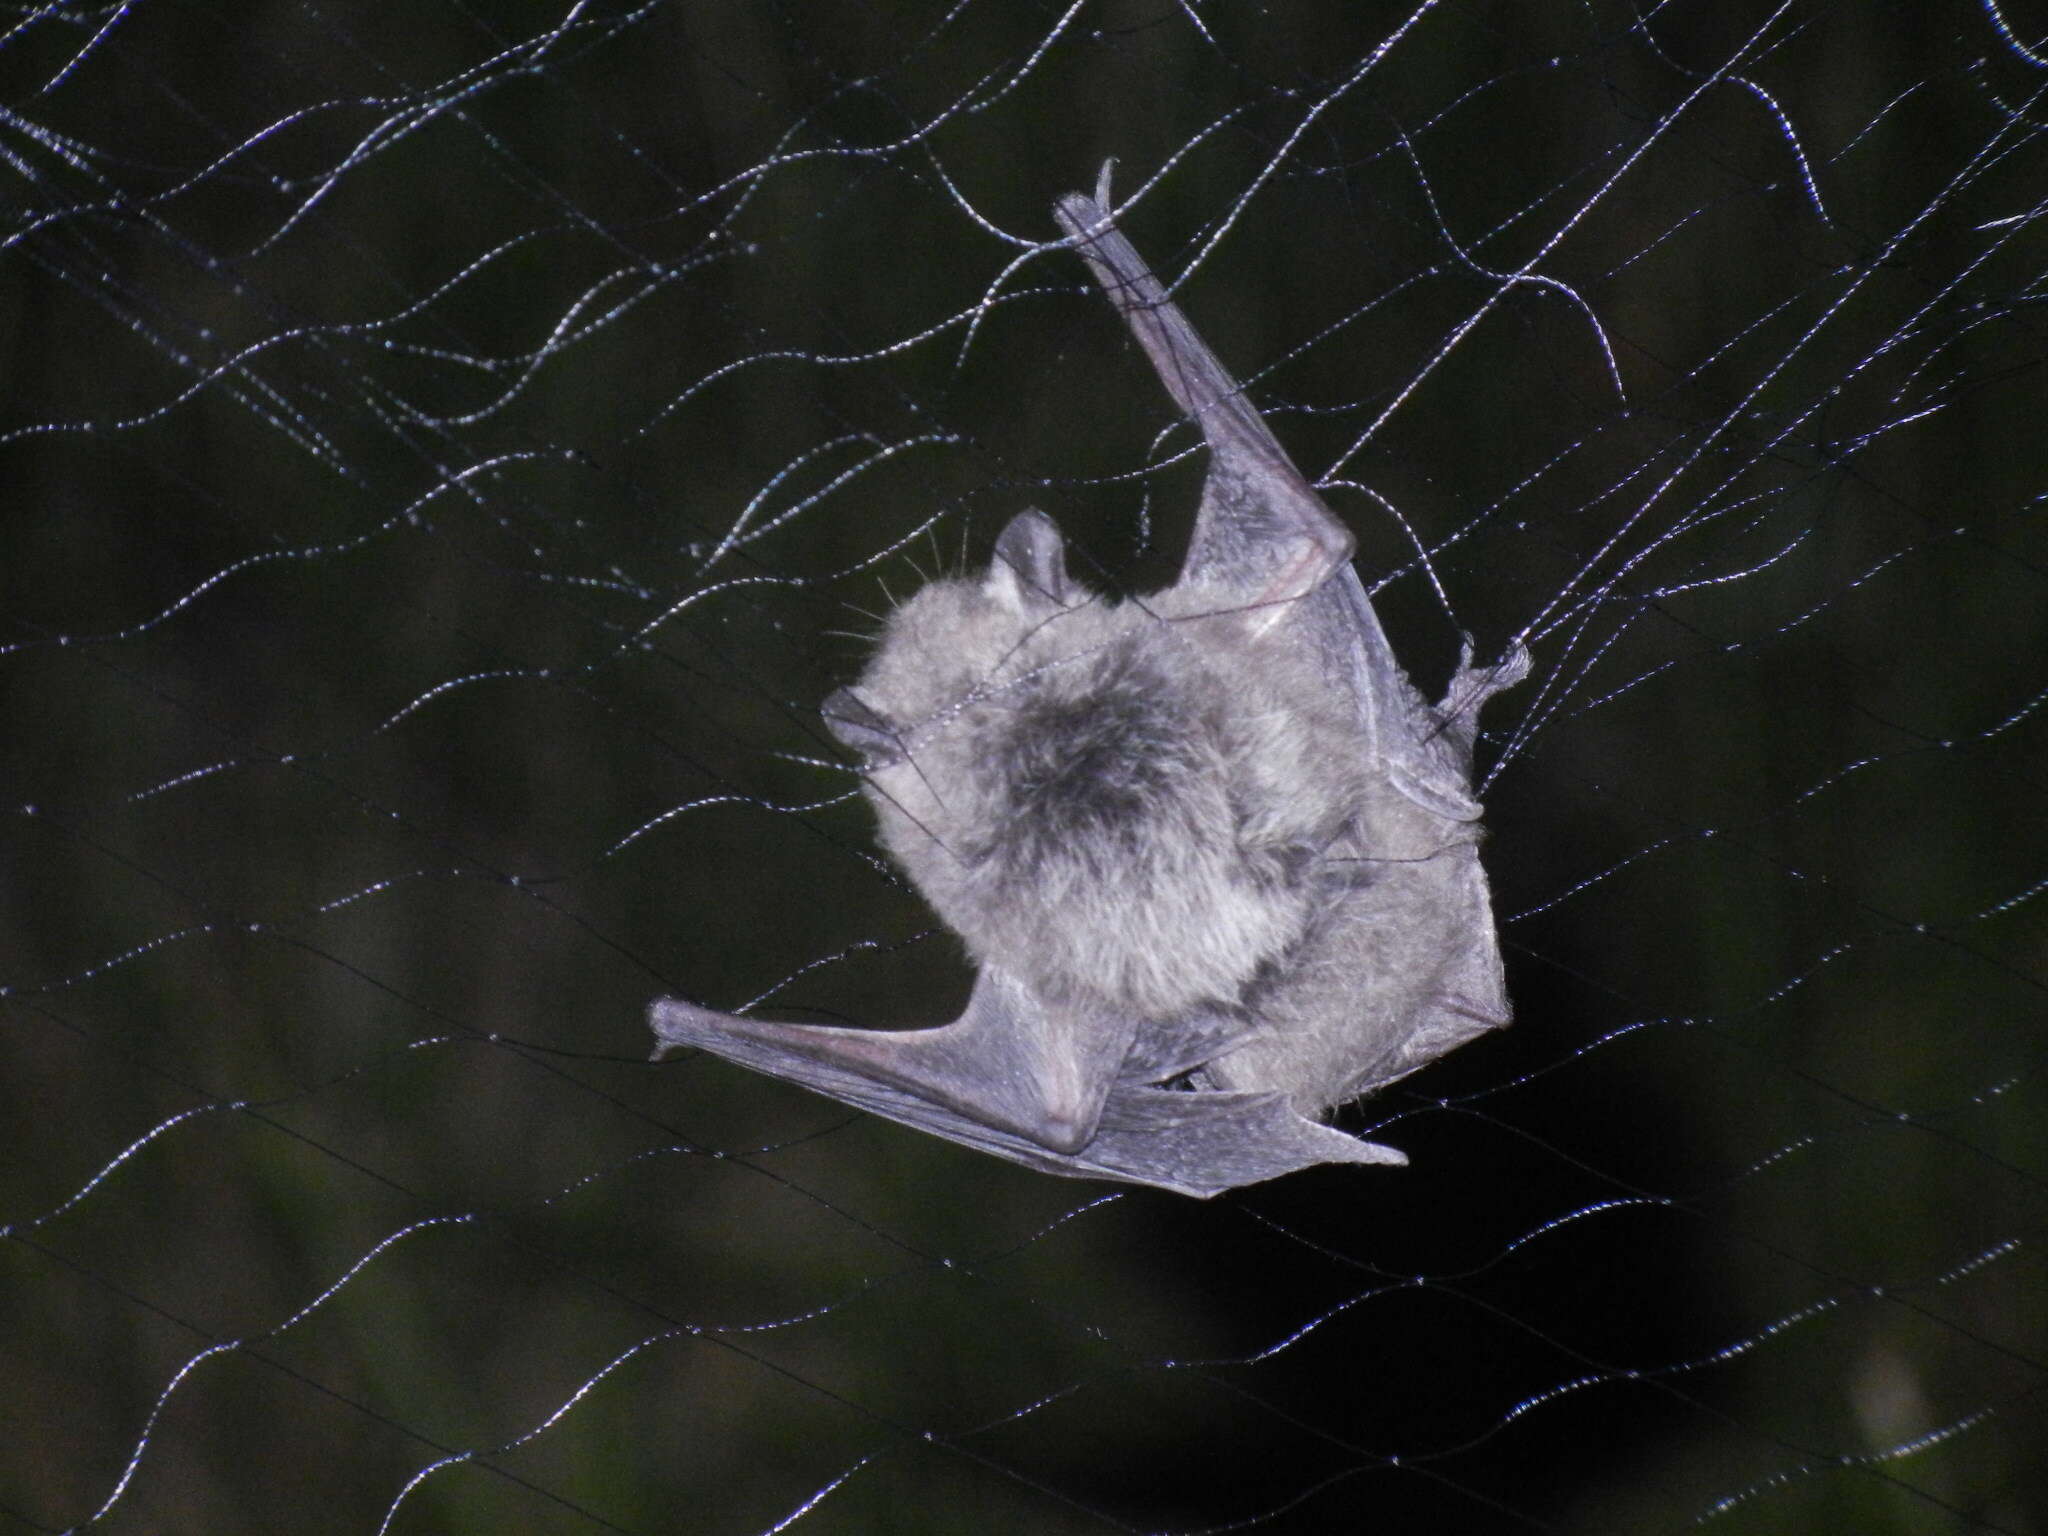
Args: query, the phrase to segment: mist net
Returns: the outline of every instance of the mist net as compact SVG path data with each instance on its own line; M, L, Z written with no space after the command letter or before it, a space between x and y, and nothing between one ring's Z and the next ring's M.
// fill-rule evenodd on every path
M1075 4L141 4L15 6L0 42L0 837L0 1516L12 1529L627 1532L2024 1532L2048 1526L2048 816L2048 237L2048 22L1999 3L1075 0ZM859 672L879 615L935 570L972 567L1022 507L1051 512L1091 585L1143 592L1177 569L1202 462L1049 212L1113 156L1122 222L1360 542L1359 567L1417 684L1522 638L1536 671L1489 710L1478 758L1515 1023L1339 1116L1412 1166L1319 1169L1203 1202L1027 1172L699 1055L650 1066L645 1007L662 994L784 1018L902 1026L951 1018L971 980L961 949L878 855L854 771L816 707Z

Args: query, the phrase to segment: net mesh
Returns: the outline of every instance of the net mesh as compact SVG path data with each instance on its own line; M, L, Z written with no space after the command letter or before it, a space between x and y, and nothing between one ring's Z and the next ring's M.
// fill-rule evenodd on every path
M2048 56L2040 13L1966 3L1374 4L724 4L24 5L0 35L0 689L0 1297L0 1516L21 1530L708 1531L2037 1531L2048 1525L2043 784ZM1411 1156L1408 1170L1322 1169L1205 1202L1034 1175L705 1058L646 1065L651 997L873 1024L950 1018L971 979L957 947L887 867L816 702L858 672L879 613L934 569L972 565L1021 506L1051 511L1090 582L1141 591L1176 569L1201 465L1048 211L1113 155L1126 227L1346 521L1396 649L1428 692L1471 632L1484 655L1524 636L1537 672L1491 708L1479 754L1516 1022L1343 1117Z

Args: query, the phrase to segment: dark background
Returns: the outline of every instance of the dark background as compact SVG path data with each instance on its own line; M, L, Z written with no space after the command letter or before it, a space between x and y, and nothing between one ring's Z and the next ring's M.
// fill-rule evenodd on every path
M1428 1531L2025 1532L2048 1526L2045 665L2047 56L2033 19L1974 4L1493 4L539 5L146 5L26 12L0 38L0 858L0 1528L403 1531ZM1033 1175L705 1059L645 1065L652 996L878 1023L948 1018L969 981L959 950L885 867L815 703L858 671L877 612L935 568L973 563L1020 506L1052 511L1091 580L1130 591L1171 577L1199 473L1146 369L1052 227L1048 206L1116 155L1127 228L1353 527L1390 634L1421 683L1525 634L1538 672L1492 708L1481 753L1516 1024L1345 1115L1413 1166L1319 1170L1205 1203Z

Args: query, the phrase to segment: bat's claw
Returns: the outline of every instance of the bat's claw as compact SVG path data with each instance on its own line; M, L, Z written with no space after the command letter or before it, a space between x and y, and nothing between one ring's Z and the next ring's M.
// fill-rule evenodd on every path
M1532 667L1532 657L1526 646L1517 639L1493 664L1474 665L1474 648L1470 633L1462 634L1458 669L1438 706L1439 712L1447 717L1471 716L1493 695L1512 687L1526 678Z

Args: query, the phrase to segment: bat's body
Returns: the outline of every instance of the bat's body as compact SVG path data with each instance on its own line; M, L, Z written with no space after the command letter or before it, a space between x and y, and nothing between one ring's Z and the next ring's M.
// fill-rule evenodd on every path
M651 1011L658 1052L697 1046L917 1127L1053 1172L1133 1181L1202 1196L1320 1162L1405 1163L1403 1154L1317 1123L1323 1111L1389 1083L1509 1017L1468 766L1478 704L1528 670L1520 649L1492 670L1462 666L1441 704L1429 706L1402 674L1350 562L1353 544L1109 218L1106 191L1063 198L1056 210L1180 406L1201 424L1212 458L1189 554L1174 587L1114 605L1067 577L1059 531L1036 511L1012 520L984 577L935 579L894 612L862 683L826 700L827 725L862 755L884 845L980 964L979 982L961 1019L938 1029L882 1031L771 1023L663 999Z

